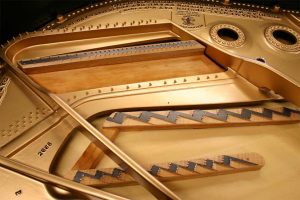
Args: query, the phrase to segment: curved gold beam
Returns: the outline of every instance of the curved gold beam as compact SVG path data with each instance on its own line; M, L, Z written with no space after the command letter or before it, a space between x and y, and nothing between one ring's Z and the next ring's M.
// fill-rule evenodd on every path
M62 178L37 169L13 160L0 156L0 166L1 166L9 170L19 173L23 175L31 178L43 183L52 184L63 189L70 189L76 191L105 200L127 200L127 198L125 198L106 192L100 190L92 187L90 187Z
M120 149L104 135L100 132L92 125L72 108L59 97L55 94L51 93L44 88L36 84L23 73L20 69L13 67L9 65L5 65L8 67L23 81L27 84L38 90L49 97L79 123L83 127L89 132L86 136L100 148L113 160L121 167L127 171L135 180L143 186L149 191L158 199L164 200L169 199L179 200L180 198L143 168ZM35 174L30 174L30 170L28 170L22 165L16 165L19 163L15 163L19 172L23 171L26 175L39 178L39 176L43 177L43 174L39 174L39 170ZM10 165L6 160L2 159L3 160L2 164L10 169L14 167L14 165Z

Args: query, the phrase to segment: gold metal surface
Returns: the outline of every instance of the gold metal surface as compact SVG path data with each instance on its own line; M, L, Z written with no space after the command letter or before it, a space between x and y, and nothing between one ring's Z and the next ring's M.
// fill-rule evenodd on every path
M70 189L90 195L101 199L114 200L125 200L126 198L119 197L103 191L100 191L91 187L86 187L82 185L50 174L25 165L9 159L4 157L0 156L0 165L5 168L19 173L23 175L27 176L39 181L50 184L54 184L63 188L67 188Z
M299 52L300 50L300 34L299 34L294 30L290 28L284 26L280 26L276 25L278 26L271 26L267 28L265 32L265 36L268 42L275 47L279 49L284 51ZM293 44L284 44L283 42L279 41L274 37L274 32L276 31L280 31L288 33L295 37L295 43Z
M46 94L64 110L76 121L84 128L88 131L87 137L94 141L96 145L104 151L107 151L111 158L115 160L120 166L125 167L128 172L141 184L150 191L153 195L159 199L179 199L177 196L160 182L147 172L121 150L116 146L94 127L72 108L61 99L61 98L54 94L47 92ZM30 80L23 73L18 70L11 69L16 73L17 77L18 76L24 80L28 84L30 84ZM28 175L28 171L25 166L17 165L16 163L15 168L19 167L17 171ZM42 156L45 151L52 146L52 142L47 142L46 146L37 154ZM29 173L33 178L42 178L42 174L38 172L37 175L31 174ZM14 168L14 165L9 165L9 163L6 165L5 161L3 161L3 165L9 168ZM51 175L43 179L50 181ZM72 184L66 184L67 187L72 187ZM39 92L45 92L44 89ZM57 184L59 182L54 182Z
M210 31L210 35L213 40L219 44L226 47L239 47L243 45L246 39L244 34L242 31L242 30L235 26L228 24L218 24L214 26L213 26ZM232 41L224 39L221 38L218 34L219 31L223 29L224 30L228 30L232 31L236 33L238 37L236 40Z
M67 112L79 123L89 132L88 138L104 151L108 151L108 153L115 162L126 169L135 179L136 180L150 191L153 195L159 199L180 199L177 196L145 170L141 167L108 139L100 132L80 115L73 109L61 99L57 96L53 94L49 94L49 96Z
M170 25L167 23L157 24L155 23L142 26L125 27L121 28L99 29L96 28L88 30L80 30L70 31L60 30L57 32L50 31L40 32L36 32L20 38L4 50L4 55L14 64L19 60L52 55L82 51L89 49L98 49L100 48L134 44L139 44L147 42L151 42L177 39L178 35L169 29Z
M50 194L49 194L43 183L38 182L10 170L4 169L6 168L1 167L0 170L0 174L2 179L5 179L5 184L1 184L1 186L0 190L3 195L3 197L15 200L20 198L23 199L28 200L33 198L33 196L37 199L56 199Z
M253 60L260 57L265 59L269 66L282 72L291 78L299 82L299 77L295 74L299 74L298 67L298 58L294 53L290 53L279 51L272 51L264 36L264 32L266 28L272 25L282 25L290 27L299 33L300 29L286 17L280 13L277 14L270 12L271 8L265 6L260 10L261 6L256 10L257 7L250 4L239 4L235 3L231 5L239 7L235 8L228 6L216 5L212 6L206 2L193 3L185 2L172 2L160 1L156 4L152 1L143 1L138 4L135 0L131 2L122 2L116 5L111 6L113 3L101 4L105 6L102 10L100 5L91 7L88 5L87 9L79 10L79 12L70 13L67 17L72 18L70 21L65 23L65 27L70 29L76 27L83 27L87 28L92 26L108 24L112 27L118 22L118 27L122 26L125 21L127 25L135 21L135 23L143 21L143 23L150 20L168 19L177 24L182 26L209 43L211 45L215 45L209 35L210 27L217 24L224 23L235 25L245 32L246 38L246 43L242 48L234 49L230 49L226 48L226 50L240 56L249 58ZM196 20L188 25L183 24L182 16L189 16ZM102 13L95 16L98 8ZM294 15L299 15L299 11L293 11ZM122 12L122 19L117 13ZM284 13L287 13L287 10L280 10ZM299 55L299 51L295 53Z
M216 190L222 193L222 199L255 199L262 200L267 198L280 199L283 195L287 198L297 200L300 194L298 188L299 184L299 167L300 161L297 156L299 152L299 123L294 125L272 126L263 126L236 128L235 127L225 128L215 128L203 130L187 129L189 130L141 131L131 131L121 133L115 142L120 148L125 149L127 153L140 163L145 164L155 163L185 159L194 159L200 156L251 151L259 152L266 160L265 167L259 172L254 172L236 175L201 179L174 181L165 184L183 199L196 200L201 196L202 198L213 199L219 199L221 194L216 194ZM108 188L104 190L135 199L153 199L138 187L132 186ZM109 158L105 157L96 169L115 167Z
M8 199L91 199L95 197L107 199L197 199L202 198L219 199L221 193L223 199L299 199L299 158L299 124L289 125L217 128L201 130L189 129L123 131L112 141L108 140L112 133L106 133L103 128L104 118L116 111L131 111L152 110L160 112L173 109L207 109L228 108L239 105L264 105L272 107L274 101L287 100L286 106L292 108L300 106L299 27L299 11L283 9L277 6L273 8L232 1L128 1L119 0L96 3L72 12L59 16L39 31L23 34L2 46L1 57L5 62L0 68L0 146L1 162L0 175L6 178L1 179L1 195ZM252 152L257 152L265 158L266 165L261 172L254 172L210 178L168 182L165 186L143 169L140 165L170 162L177 160L192 159L214 154ZM170 59L167 48L161 50L163 58L147 57L131 57L124 64L119 54L108 55L118 60L103 64L92 56L70 61L67 70L51 68L53 63L58 66L62 65L67 61L59 60L45 66L49 71L37 71L32 74L22 68L21 60L33 61L42 57L48 59L58 56L71 55L78 53L102 50L116 51L120 49L140 46L165 45L169 42L183 42L189 40L195 40L203 50L191 56L179 55ZM155 195L151 195L141 186L129 186L101 189L92 188L62 178L68 173L92 141L106 154L94 169L122 167ZM290 39L273 33L278 30L291 35ZM148 52L137 50L136 55L145 56ZM221 33L220 29L230 29L229 33ZM38 69L42 65L34 64Z
M1 97L0 104L0 138L1 136L0 144L0 148L6 145L14 140L18 137L24 132L43 120L53 112L53 110L35 94L12 74L7 72L4 78L5 79L5 83Z
M214 194L216 189L222 193L225 200L242 198L249 199L264 199L269 198L280 199L282 194L288 198L296 200L300 194L297 188L299 185L299 159L296 155L300 152L299 143L299 123L291 125L280 125L244 127L212 128L208 129L160 130L126 131L122 131L113 142L125 151L134 159L142 165L147 165L153 163L160 163L188 159L194 159L212 155L228 153L241 153L247 151L252 151L259 152L266 160L265 167L259 172L254 172L236 175L226 175L222 177L214 177L201 179L183 180L164 183L183 199L197 200L199 197L216 199L220 198L219 194ZM70 156L81 146L83 152L90 142L82 134L78 133L68 145L68 149L60 159L61 163L55 166L58 174L65 175L79 157ZM125 187L105 188L104 190L118 194L133 199L155 199L138 186L123 186ZM105 156L94 169L109 168L118 167L109 157ZM108 116L94 119L93 124L97 127L102 127L103 122ZM267 103L266 107L272 108L280 105ZM294 184L286 184L287 179ZM240 189L234 194L233 192L236 188ZM282 105L290 106L287 103ZM285 170L287 166L289 170Z

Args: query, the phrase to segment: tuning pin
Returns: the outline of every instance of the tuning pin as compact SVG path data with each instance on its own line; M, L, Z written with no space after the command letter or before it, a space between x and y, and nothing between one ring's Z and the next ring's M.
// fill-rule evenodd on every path
M57 15L56 19L57 17L57 23L62 23L66 20L65 19L63 15Z
M280 6L278 5L274 5L273 9L272 7L272 12L277 13L280 11Z
M226 5L230 5L230 0L224 0L223 4Z

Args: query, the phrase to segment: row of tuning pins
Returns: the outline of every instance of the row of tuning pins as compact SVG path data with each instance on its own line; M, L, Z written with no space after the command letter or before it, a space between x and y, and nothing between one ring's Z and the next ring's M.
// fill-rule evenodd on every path
M68 27L63 28L51 29L49 30L43 29L42 32L45 33L45 31L56 32L73 32L87 30L94 30L98 29L122 27L130 26L145 25L149 24L153 24L157 23L157 19L153 19L145 20L142 19L137 21L135 20L128 22L127 21L123 22L107 23L103 25L104 24L99 24L95 26L94 25L77 27L71 28L66 28ZM18 37L12 37L12 41L10 41L8 40L6 44L7 45L11 43L13 41L16 41L17 39L21 39L26 36L31 35L27 32L23 33L25 34L19 34ZM5 48L5 45L1 44L1 48ZM33 31L33 33L36 33L36 31Z
M127 22L120 23L118 22L112 24L108 23L103 26L100 24L96 26L96 29L115 27L123 27L128 26L128 23L131 26L135 25L139 25L153 23L157 23L157 20L153 20L149 19L151 20L141 20L137 21L133 20L133 21L127 23ZM278 13L280 10L281 9L279 5L274 5L271 10L275 13ZM63 15L58 15L57 18L58 23L61 23L65 21L66 20ZM225 5L231 5L231 0L224 0L223 3ZM86 28L89 30L93 30L95 26L91 25ZM85 25L81 27L79 27L80 32L81 31L86 29ZM68 32L69 30L68 28L62 28L63 32ZM73 32L77 30L77 27L75 27L71 29L72 33ZM21 34L19 34L19 38L21 38L24 36ZM57 32L60 32L60 28L56 29ZM1 47L3 48L6 46L2 44L1 43ZM55 31L55 29L50 29L51 32ZM29 35L28 31L27 33L26 31L25 35ZM17 40L15 39L17 38L13 37L13 41ZM7 41L7 46L10 42L11 41ZM43 29L43 33L45 30L47 29ZM34 32L36 32L35 30Z
M0 44L1 48L5 48L5 46L10 44L10 43L15 41L19 39L21 39L25 37L30 35L30 33L28 32L26 32L22 34L21 33L17 34L19 35L15 37L14 35L12 38L12 40L7 40L5 44L1 44L1 46ZM35 33L38 31L33 31L33 33Z
M109 23L103 24L99 24L95 26L93 25L88 26L74 27L70 29L71 28L62 28L63 32L67 32L71 31L72 32L76 31L91 30L107 28L111 28L131 26L141 25L154 24L158 22L156 21L158 20L154 19L145 20L142 19L137 21L135 20L128 22L127 21L120 23L122 22ZM51 32L53 32L56 30L54 29L50 29ZM55 29L58 31L61 29ZM43 31L45 31L44 29Z
M96 26L91 25L87 27L85 26L79 27L75 27L71 30L74 31L79 28L79 30L84 30L88 29L89 30L105 28L109 28L114 27L114 28L119 27L133 26L138 25L145 25L150 24L157 23L157 22L156 18L155 20L149 19L151 20L137 20L139 21L134 20L129 22L126 21L121 23L122 22L108 23L104 24L99 24Z

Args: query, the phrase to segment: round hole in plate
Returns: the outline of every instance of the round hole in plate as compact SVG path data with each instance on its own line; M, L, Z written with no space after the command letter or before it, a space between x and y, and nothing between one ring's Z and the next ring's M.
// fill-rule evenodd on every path
M293 45L297 43L297 38L291 33L287 31L283 30L275 30L273 33L274 38L281 43L287 45Z
M238 33L235 31L231 29L227 28L222 28L218 30L217 33L220 38L227 41L236 41L239 37Z
M214 25L210 30L210 36L214 42L215 42L218 44L226 47L235 48L239 47L243 45L245 41L245 35L241 29L236 26L229 24L216 24L218 25Z
M273 25L266 28L265 33L265 37L268 43L280 50L288 52L300 52L300 34L296 31L288 27L280 25Z

